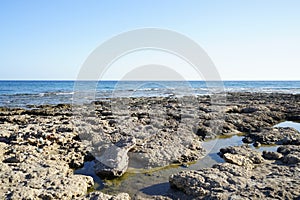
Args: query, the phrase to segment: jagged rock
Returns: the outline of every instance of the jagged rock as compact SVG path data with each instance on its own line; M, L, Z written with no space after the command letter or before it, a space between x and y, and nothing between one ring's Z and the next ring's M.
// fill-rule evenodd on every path
M247 171L238 169L241 167L234 165L224 164L220 167L217 165L212 168L207 168L197 171L184 171L174 175L171 175L169 181L172 187L176 188L183 191L185 193L194 197L204 197L208 196L215 191L219 193L224 193L225 196L227 191L236 191L245 187L246 183L245 178ZM233 184L236 184L236 188L230 186ZM230 173L231 170L236 172L233 174Z
M128 159L126 150L120 151L108 144L113 144L122 149L117 142L127 138L136 138L136 146L129 151L131 163L139 163L138 167L147 168L167 166L173 163L184 163L200 159L204 154L201 145L201 140L215 137L219 135L227 135L245 132L253 136L248 138L263 144L282 144L290 146L278 151L283 157L277 160L266 161L262 162L259 155L242 153L225 152L227 160L231 160L234 164L225 163L214 167L214 172L222 171L226 177L230 174L244 174L223 181L225 189L210 185L211 189L207 188L209 198L231 198L242 199L246 197L251 198L298 198L299 157L297 148L287 144L299 145L299 133L290 129L276 131L272 129L264 131L279 122L288 119L298 119L300 111L299 101L300 95L278 94L228 93L226 107L222 106L216 108L210 96L186 97L118 98L112 99L107 99L79 106L63 104L55 105L32 106L28 109L8 108L0 108L0 196L6 198L10 197L21 199L23 194L32 199L69 199L80 198L86 195L87 187L91 187L92 182L83 177L73 175L73 168L81 167L87 158L100 157L107 150L116 152L111 160L102 159L104 164L118 166L123 172L127 167ZM232 192L235 187L230 184L235 181L238 186L240 182L247 182L245 195L241 192ZM236 165L249 159L253 163L254 169ZM282 165L272 165L267 162L281 163ZM209 174L210 178L214 179L213 174ZM91 156L86 156L91 153L96 153ZM247 176L247 181L241 178ZM255 187L250 186L254 181ZM276 184L283 182L282 186ZM292 184L287 185L285 181Z
M175 132L170 132L168 131L164 132L160 132L155 135L144 142L143 146L139 148L135 148L134 151L130 152L131 159L136 163L143 163L142 168L150 168L166 166L173 163L178 163L176 164L191 162L199 159L204 156L204 151L202 147L200 142L196 140L195 135L189 132L180 129Z
M123 175L126 171L128 167L129 162L129 158L127 154L129 150L133 148L135 146L136 142L134 138L128 138L130 139L122 140L120 141L115 144L111 144L108 148L106 148L103 154L99 157L97 159L94 167L95 169L96 174L100 176L100 177L109 178L119 177Z
M206 168L195 171L184 171L170 176L169 181L172 187L182 191L191 196L191 199L272 199L298 199L300 196L299 183L300 179L299 164L295 159L289 160L290 156L294 156L300 152L299 146L291 146L289 145L284 148L279 149L278 151L286 155L282 158L283 162L282 164L279 160L275 162L266 161L257 165L253 168L249 168L235 164L228 163L215 164L212 168ZM230 155L235 157L240 155L238 151L241 150L241 154L245 154L244 149L235 147L231 148L227 148L227 152L233 152L223 154L223 156ZM249 153L246 155L255 155L258 153L249 148ZM244 156L243 159L249 159L248 162L250 162L250 158Z
M274 128L270 128L266 129L260 132L256 132L250 133L245 137L249 137L253 139L253 140L262 144L269 144L288 145L288 144L295 145L300 145L300 134L296 129L287 127L281 128L283 127L279 127Z
M55 161L40 161L36 162L34 158L32 157L20 164L12 169L8 164L0 163L0 178L2 187L0 192L1 196L10 199L71 199L77 197L82 196L86 194L88 188L92 187L94 184L92 177L85 176L81 175L74 175L66 163ZM14 171L19 168L21 170Z
M264 162L264 160L260 152L254 151L252 151L250 147L247 145L244 145L240 146L232 146L220 149L220 153L226 160L225 156L226 157L231 161L235 163L239 163L238 165L242 166L242 163L247 163L260 164ZM237 159L236 160L236 161L233 160ZM226 156L224 155L227 154Z
M298 145L286 145L288 146L283 146L279 147L277 151L283 155L282 161L287 164L295 164L300 163L300 146Z
M229 153L225 153L223 156L224 160L230 163L235 164L239 166L243 166L247 168L252 168L250 169L254 168L253 163L250 159L245 156L241 155L233 154Z
M289 154L283 157L283 162L287 164L295 164L300 163L300 154L299 152L294 154Z

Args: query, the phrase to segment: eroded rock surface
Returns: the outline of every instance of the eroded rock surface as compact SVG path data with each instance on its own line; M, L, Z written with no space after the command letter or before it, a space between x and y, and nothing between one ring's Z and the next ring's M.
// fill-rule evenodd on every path
M283 155L282 162L288 164L299 164L300 162L300 146L298 145L286 145L288 146L283 146L279 147L277 151Z
M76 131L80 133L80 137L88 142L94 154L100 154L95 157L101 158L108 148L115 154L114 158L110 158L110 160L118 160L117 156L124 159L118 159L124 163L127 163L127 155L129 155L132 165L131 167L138 168L151 168L167 166L174 163L182 163L194 161L199 159L204 156L204 151L201 145L200 137L194 133L198 118L194 112L198 112L198 106L197 99L190 104L190 99L187 103L184 99L156 97L149 98L117 98L109 102L95 102L92 107L79 108L75 111L79 114L75 120L76 127ZM135 139L135 143L134 147L127 150L122 148L111 149L120 141L125 140L129 137ZM111 164L102 161L98 162L97 172L102 168ZM188 104L183 106L183 102Z
M297 197L297 184L299 173L299 133L292 129L270 128L282 120L295 120L300 118L300 95L282 94L229 93L226 102L214 104L209 96L189 97L180 97L119 98L102 100L79 106L74 106L62 104L54 105L32 106L28 109L14 108L0 108L0 194L6 198L18 199L22 197L30 199L63 199L86 198L87 189L94 186L91 177L73 174L73 170L82 166L85 161L94 160L97 156L99 163L107 163L104 168L107 173L99 173L105 177L122 175L128 167L128 160L135 168L145 168L162 167L174 163L184 163L198 160L205 154L201 145L201 141L223 135L231 135L242 132L248 134L247 139L248 143L267 144L286 144L276 153L265 152L263 156L246 149L232 149L228 148L223 152L223 156L229 163L217 165L203 173L198 172L193 175L186 172L173 178L171 183L181 189L180 183L186 181L184 190L190 190L189 194L194 195L192 188L195 188L195 194L217 198L221 191L225 191L233 198L251 197L255 198L268 197ZM282 182L283 176L294 184L287 186L284 181L282 187L275 184ZM132 137L133 145L123 146L121 141L125 141ZM247 193L237 189L245 186ZM217 172L230 178L218 177ZM263 175L267 177L267 181L263 181ZM211 181L206 183L208 176Z
M284 152L279 160L273 161L263 160L259 152L247 147L230 147L221 153L224 157L227 153L233 157L227 160L231 162L229 163L216 164L211 168L202 169L197 171L186 171L175 174L170 177L170 182L171 186L183 191L195 199L296 199L300 198L299 181L300 181L299 148L294 146L286 146L277 150L280 153Z
M130 139L122 140L114 144L109 145L100 156L101 157L96 157L95 170L96 174L104 178L110 178L119 177L123 175L126 171L128 167L129 162L129 158L127 154L129 150L133 148L135 146L136 142L134 138L128 138Z
M91 188L94 184L93 180L90 176L74 175L72 170L71 170L66 162L58 162L50 160L45 160L40 157L31 156L21 162L10 162L0 163L0 183L1 181L0 192L1 196L7 199L24 199L22 198L31 199L70 199L82 196L86 194L88 188Z
M251 151L250 147L246 145L241 146L229 147L228 147L220 149L220 154L225 160L226 161L233 164L246 167L247 168L254 168L254 164L260 164L264 162L264 160L261 154L261 153L255 151Z
M275 128L268 128L264 129L260 132L257 132L249 133L246 137L248 141L250 137L252 142L258 142L262 144L268 144L287 145L300 145L300 133L296 129L287 127L277 127Z

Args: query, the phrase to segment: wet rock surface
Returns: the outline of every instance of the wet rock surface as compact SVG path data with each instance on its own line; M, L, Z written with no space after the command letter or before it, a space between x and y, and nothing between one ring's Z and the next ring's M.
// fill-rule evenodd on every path
M147 169L167 166L171 164L183 164L198 160L206 154L200 143L206 139L212 139L220 135L231 135L244 132L247 143L286 145L279 148L277 153L267 152L260 154L246 147L229 147L221 150L222 157L229 163L215 165L205 171L185 172L175 175L170 178L171 185L184 191L192 197L211 197L217 198L224 191L233 198L251 197L256 198L265 197L269 198L292 197L297 197L299 176L299 133L295 130L287 128L270 128L280 121L295 119L300 115L299 95L279 94L230 93L226 95L228 101L213 105L209 96L189 97L169 97L123 98L107 99L79 106L74 106L61 104L57 105L32 106L28 109L12 108L0 108L0 195L7 199L74 199L78 198L93 199L124 199L128 198L127 194L111 196L101 193L93 193L87 194L88 188L93 188L94 182L90 176L74 175L73 170L82 167L85 161L95 160L95 171L100 177L107 178L118 177L125 173L128 167ZM291 186L284 184L277 187L276 182L285 182L284 178L295 183ZM177 199L174 195L152 197L158 199ZM248 192L242 194L244 186ZM266 182L262 177L267 176Z
M198 171L186 171L175 174L170 177L170 183L173 187L183 191L187 194L191 196L191 199L299 199L300 197L299 183L300 179L299 150L299 146L295 147L286 146L286 147L278 149L278 152L285 152L279 160L277 156L275 161L263 160L259 152L257 152L249 147L235 147L229 147L225 152L234 152L222 154L224 156L227 154L231 155L231 159L227 159L228 163L217 164L210 168L202 169ZM259 162L256 162L258 158L252 159L251 155L255 155L255 157L259 157Z

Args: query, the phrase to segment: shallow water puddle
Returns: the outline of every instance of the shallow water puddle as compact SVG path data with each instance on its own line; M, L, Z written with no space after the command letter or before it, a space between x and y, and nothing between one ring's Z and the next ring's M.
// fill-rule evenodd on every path
M206 156L194 163L192 163L188 166L172 165L162 168L158 168L149 170L137 170L129 167L127 174L126 172L122 177L111 180L107 180L103 181L95 174L93 170L94 162L86 162L83 168L75 170L75 174L82 174L92 176L97 184L96 183L95 189L107 193L112 194L122 192L128 192L132 197L135 193L142 196L153 195L160 195L166 193L170 188L168 181L170 175L177 173L184 170L196 170L201 168L210 167L214 164L224 162L224 160L218 155L219 149L227 146L238 145L242 145L242 136L235 135L230 137L222 137L215 139L203 142L202 145L206 150Z
M282 122L274 126L275 127L290 127L294 128L300 132L300 123L298 122L289 121L286 121Z
M286 121L279 123L272 127L287 127L294 128L300 132L300 123L298 122L289 121ZM263 151L277 151L277 149L279 145L262 145L262 146L258 148L257 147L253 147L253 148L257 149L262 152Z
M192 163L188 166L171 165L167 167L154 169L146 171L147 170L137 170L129 167L127 174L126 172L122 177L111 180L102 181L94 172L93 169L94 162L86 162L83 168L75 171L75 174L83 174L88 175L93 177L96 184L95 189L100 190L105 193L113 194L121 192L126 192L133 196L137 194L144 197L147 197L147 195L161 195L166 193L170 188L168 181L170 175L177 173L184 170L196 170L201 168L210 167L215 164L225 162L218 154L219 150L224 147L242 145L243 135L233 135L235 136L220 137L216 139L206 141L202 143L203 148L205 148L207 152L205 157L194 163ZM300 123L293 122L289 121L285 121L278 124L273 127L292 127L300 131ZM259 151L276 151L278 146L276 145L263 145L260 147L252 147Z

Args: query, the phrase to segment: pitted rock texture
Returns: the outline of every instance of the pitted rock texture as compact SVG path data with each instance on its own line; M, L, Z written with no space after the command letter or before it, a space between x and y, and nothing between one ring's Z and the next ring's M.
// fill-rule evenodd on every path
M201 146L201 141L223 135L231 135L242 132L246 133L250 143L255 142L265 144L280 144L287 145L278 151L279 155L263 154L264 162L258 163L251 156L230 152L224 153L224 158L243 173L250 172L262 179L256 170L261 169L261 173L268 176L265 172L274 170L277 174L274 181L267 179L269 183L280 182L283 173L287 176L292 173L297 177L299 161L299 152L297 148L299 144L299 133L291 129L272 129L271 127L281 121L299 119L300 114L300 95L284 94L228 93L226 102L216 103L209 96L189 97L155 97L103 99L87 104L75 106L63 104L53 105L32 106L28 109L20 108L0 108L0 196L15 199L25 198L42 199L71 199L85 197L88 188L93 187L92 178L73 174L73 170L82 166L85 161L93 160L105 155L105 151L112 146L118 146L118 142L131 138L135 139L135 144L129 149L122 150L122 156L117 153L110 159L117 170L124 159L125 163L121 168L122 173L126 171L128 161L136 168L150 168L167 166L174 163L184 163L198 160L206 154ZM263 180L256 182L258 186L252 191L253 197L263 197L270 198L265 194L281 197L297 197L297 188L290 192L297 184L291 179L285 179L293 182L293 186L278 186L282 191L258 188L263 186ZM244 197L239 193L235 193L236 197ZM285 135L281 134L281 130L288 131ZM214 166L211 171L221 170ZM278 161L283 165L275 165ZM222 169L222 173L230 173ZM228 185L223 179L222 184ZM233 182L239 182L232 177ZM216 186L214 192L218 191Z
M191 199L275 199L300 199L299 180L300 182L299 146L288 146L290 145L278 148L278 152L282 155L280 160L274 161L262 160L260 153L248 147L248 154L245 147L230 147L222 153L224 157L227 153L233 156L229 163L216 164L211 168L202 169L197 171L186 171L170 176L169 181L172 187L179 189L189 195ZM242 156L237 158L234 156Z

